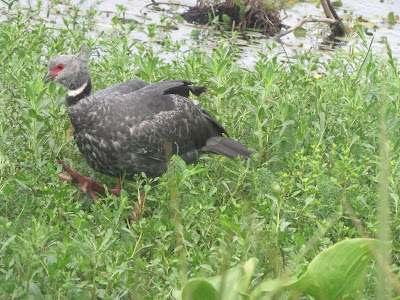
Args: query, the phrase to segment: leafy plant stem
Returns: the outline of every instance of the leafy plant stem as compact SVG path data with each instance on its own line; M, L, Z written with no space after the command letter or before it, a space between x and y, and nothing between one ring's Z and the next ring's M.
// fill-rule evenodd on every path
M278 239L279 233L280 219L281 203L281 198L282 197L278 196L277 206L276 219L276 236L275 234L276 240L276 244L278 247Z
M179 260L180 271L181 285L183 286L187 281L187 265L185 257L183 238L182 225L179 209L178 189L177 180L177 176L173 167L170 163L168 166L168 175L172 209L175 228ZM167 157L171 157L171 152L170 148L166 145L167 153Z
M129 259L133 259L137 251L138 246L142 243L141 242L143 231L141 230L139 237L136 242L135 247L132 252L132 254Z
M263 157L265 153L266 150L264 146L264 135L263 124L264 120L258 116L260 115L260 110L262 110L265 108L263 107L266 100L267 91L269 90L269 87L266 87L264 92L263 90L262 94L263 94L257 114L257 120L258 140L260 157Z
M39 154L37 138L37 134L36 119L34 118L32 122L33 122L32 127L33 144L35 156L35 159L38 160L39 158Z
M305 111L304 100L301 93L299 84L297 80L294 80L294 81L296 84L296 86L298 93L299 102L301 103L301 108L300 106L301 112L301 113L303 116ZM290 60L287 52L283 44L282 43L282 48L284 51L287 61L289 65L291 77L294 79L294 75L293 72L294 72L292 64Z
M95 257L95 262L93 270L93 280L92 278L93 286L93 290L91 299L94 299L96 295L96 284L97 268L98 256L96 252Z
M390 151L390 147L387 134L387 124L386 115L387 107L386 103L387 99L386 92L386 84L383 80L381 88L380 102L379 129L380 157L379 195L378 210L378 218L379 222L378 229L378 236L380 241L379 250L381 256L386 264L390 266L390 224L389 195L389 188L390 184L389 179ZM377 299L391 299L391 286L387 281L388 277L385 272L384 267L379 264L378 265ZM382 76L386 77L386 62L384 59L381 64L381 68Z

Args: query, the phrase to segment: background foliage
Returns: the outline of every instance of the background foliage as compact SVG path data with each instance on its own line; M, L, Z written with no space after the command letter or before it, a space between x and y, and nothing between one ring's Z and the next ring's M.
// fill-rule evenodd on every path
M289 263L293 266L293 276L301 277L317 253L343 239L361 237L348 210L352 208L367 236L375 237L377 229L377 214L379 155L378 117L381 97L386 99L387 132L390 142L390 197L393 271L397 274L399 251L399 185L400 121L398 63L390 57L390 48L384 54L371 54L366 44L328 55L304 52L289 61L273 42L264 54L260 52L253 67L243 67L230 46L236 36L221 36L220 45L210 53L203 52L201 44L187 47L171 40L167 19L162 20L164 27L121 22L115 17L112 30L90 35L96 10L81 12L76 7L63 17L64 25L54 28L36 15L34 10L27 12L16 7L5 22L0 24L0 294L8 298L83 299L94 298L169 299L174 288L182 286L186 278L214 276L253 257L259 260L252 286L262 281L279 277ZM63 99L66 91L53 83L47 86L43 84L48 59L55 54L76 54L84 43L92 50L90 62L94 91L136 77L152 82L170 79L183 78L208 87L208 93L200 97L199 102L223 124L232 137L254 150L254 156L247 164L212 155L204 156L197 165L188 166L176 158L173 172L155 180L138 177L127 183L120 199L110 196L95 202L76 187L58 179L61 168L54 159L57 155L79 172L91 175L111 188L115 183L114 179L94 172L85 163L70 135L69 121ZM128 219L142 191L147 192L143 218L129 227ZM374 298L375 268L371 267L367 274L362 298ZM147 34L149 42L131 41L137 32ZM284 299L287 291L277 295Z

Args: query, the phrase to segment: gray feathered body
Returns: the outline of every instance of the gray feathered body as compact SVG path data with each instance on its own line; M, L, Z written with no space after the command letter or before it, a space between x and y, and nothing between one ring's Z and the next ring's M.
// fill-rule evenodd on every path
M139 81L133 81L111 87L79 100L74 105L68 105L68 111L74 130L74 138L87 163L94 169L102 173L113 176L120 176L125 172L128 177L144 172L149 177L156 177L162 175L167 169L167 155L178 154L188 163L196 162L208 140L213 137L221 136L225 131L221 125L202 108L189 99L177 94L166 94L169 90L183 86L184 81L169 81L150 84L143 82L141 86L130 89L129 83L137 85Z
M66 99L69 114L74 130L74 138L87 163L94 169L102 173L113 176L120 176L124 174L129 177L144 172L149 177L156 177L162 175L167 169L167 161L170 156L175 154L180 156L188 163L196 162L201 153L214 153L224 155L233 159L239 156L247 158L251 155L251 151L241 144L222 135L229 136L220 123L205 110L188 98L189 94L199 95L207 89L203 87L191 86L191 82L183 80L173 80L149 84L141 80L136 79L115 85L91 95L91 81L90 72L86 62L85 51L81 51L78 55L60 55L50 58L48 65L49 70L44 82L54 81L63 85L69 89Z

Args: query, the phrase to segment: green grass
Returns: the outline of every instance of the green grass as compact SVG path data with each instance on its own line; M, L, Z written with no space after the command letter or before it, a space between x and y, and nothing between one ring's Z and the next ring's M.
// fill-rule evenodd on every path
M292 266L295 277L304 274L312 259L323 250L344 239L362 237L361 228L368 237L377 237L379 208L391 232L391 250L392 270L397 277L399 261L400 113L398 63L385 53L371 54L365 42L346 51L339 51L328 58L316 53L299 53L291 63L283 63L286 54L259 53L254 67L242 68L223 41L210 55L193 46L184 52L179 43L175 43L156 26L143 27L139 24L121 24L115 18L113 33L88 34L94 24L87 21L97 12L91 11L81 15L74 10L64 17L69 27L53 28L36 16L15 8L7 21L0 23L0 296L4 299L96 299L171 299L172 290L181 287L187 278L214 276L254 256L260 261L252 286L262 281L279 277L288 265ZM92 51L90 64L94 91L136 77L152 82L183 78L208 87L208 92L199 98L200 103L223 124L232 137L254 150L254 157L246 163L212 155L203 156L198 165L187 166L176 158L172 172L154 180L138 177L126 182L121 198L101 197L97 203L75 186L58 179L61 168L54 157L59 156L80 173L89 174L110 188L114 187L115 179L96 173L87 166L69 134L69 121L63 101L66 90L52 83L45 87L43 83L49 57L58 54L77 54L84 42ZM389 142L388 198L390 213L389 218L378 204L381 159L379 128L386 124L385 133ZM376 265L368 271L362 298L374 299L377 279ZM143 217L130 227L128 219L142 191L147 191ZM153 42L145 43L130 40L138 31L147 32ZM381 108L386 106L383 122L379 121ZM275 296L284 299L288 294L283 291ZM170 61L162 60L168 54Z

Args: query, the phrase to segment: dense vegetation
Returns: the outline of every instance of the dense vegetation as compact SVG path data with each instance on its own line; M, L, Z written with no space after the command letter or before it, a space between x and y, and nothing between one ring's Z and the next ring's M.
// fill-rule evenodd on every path
M235 37L221 37L218 47L207 53L201 44L187 47L182 42L173 42L166 30L168 19L162 20L164 26L120 23L116 17L110 31L90 35L96 10L80 15L75 7L64 18L65 24L55 29L31 9L29 13L16 9L0 27L0 298L87 299L91 298L126 299L170 299L173 289L181 287L187 278L214 276L255 256L259 261L252 286L262 281L279 277L288 265L292 266L292 275L301 276L317 254L341 240L365 236L375 237L378 229L379 135L379 113L386 104L387 135L390 143L390 223L393 272L397 273L399 255L400 113L398 65L390 56L390 49L381 54L371 54L366 43L327 55L304 52L289 61L278 45L267 43L267 51L258 54L254 66L241 67L247 62L238 61L226 40L234 44ZM97 203L73 185L57 179L62 167L54 159L58 155L73 168L113 188L116 179L96 173L87 166L73 141L64 101L65 89L53 84L43 85L48 58L56 54L76 54L84 44L92 50L90 64L95 91L135 77L151 82L181 78L209 87L198 101L223 124L233 137L254 150L254 157L246 163L211 155L203 156L198 165L187 165L175 158L172 171L155 181L140 177L125 181L125 189L120 198L102 196ZM130 226L128 220L142 191L146 192L143 217ZM375 298L376 268L370 267L362 298ZM148 34L149 42L132 41L137 32ZM276 296L283 298L288 294L285 290Z

